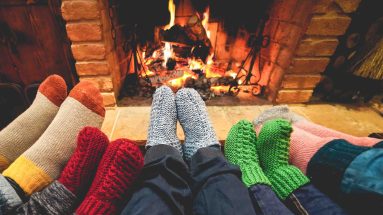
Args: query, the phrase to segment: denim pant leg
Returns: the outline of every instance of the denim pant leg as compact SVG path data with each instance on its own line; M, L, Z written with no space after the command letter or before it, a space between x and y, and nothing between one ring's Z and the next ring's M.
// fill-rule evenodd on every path
M146 214L156 215L189 214L192 200L191 191L189 185L190 181L190 177L186 163L184 162L180 153L173 147L166 145L157 145L148 149L145 156L145 164L140 177L138 187L125 207L122 214L131 215L148 215Z
M253 202L253 205L257 214L272 215L293 215L293 214L282 202L276 195L274 191L272 190L270 186L262 184L258 184L251 186L249 189L250 195Z
M292 211L296 214L324 215L342 215L347 213L335 203L331 199L321 192L311 184L307 184L294 191L285 201L285 203L291 211Z
M194 198L193 203L193 214L200 215L205 215L209 214L214 215L218 214L225 215L241 214L242 215L255 214L255 211L251 201L249 193L247 189L241 181L241 172L236 166L229 164L218 147L211 146L199 149L191 159L190 164L190 168L193 181L193 194Z

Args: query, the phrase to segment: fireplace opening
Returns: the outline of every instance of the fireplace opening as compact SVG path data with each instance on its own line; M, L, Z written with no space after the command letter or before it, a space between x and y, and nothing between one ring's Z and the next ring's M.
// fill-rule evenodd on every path
M264 33L265 26L269 18L268 12L272 2L258 1L258 6L254 7L253 1L243 0L234 2L213 0L209 1L193 0L162 0L158 1L116 1L109 5L115 12L113 31L115 31L115 43L124 82L120 92L120 103L130 103L132 99L144 101L149 100L157 87L167 85L175 91L183 87L191 87L196 89L205 101L216 100L220 98L227 101L231 99L257 102L256 96L262 96L264 84L261 83L262 77L262 69L265 63L261 55L261 49L266 48L270 42L270 36Z

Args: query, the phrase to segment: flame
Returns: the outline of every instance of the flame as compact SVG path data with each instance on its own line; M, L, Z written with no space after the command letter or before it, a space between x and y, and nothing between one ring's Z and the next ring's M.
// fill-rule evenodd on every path
M175 21L175 13L176 7L173 0L169 0L168 5L168 9L170 13L170 20L169 24L165 26L164 30L168 30L169 29L174 25Z
M209 29L208 30L208 25L210 13L210 7L207 7L206 11L203 13L203 17L202 24L206 32L208 38L210 39L211 35L211 33ZM207 65L211 65L213 64L213 60L214 54L213 52L212 54L208 56L207 61Z
M164 29L166 30L171 28L174 25L175 21L175 13L176 7L173 0L169 0L168 5L168 9L170 13L170 21L168 25L166 25ZM166 42L165 41L164 52L164 60L163 65L165 68L167 60L173 55L173 51L170 43Z
M211 32L208 29L208 25L210 12L210 8L208 6L205 12L204 11L203 17L202 24L206 32L208 38L210 39Z

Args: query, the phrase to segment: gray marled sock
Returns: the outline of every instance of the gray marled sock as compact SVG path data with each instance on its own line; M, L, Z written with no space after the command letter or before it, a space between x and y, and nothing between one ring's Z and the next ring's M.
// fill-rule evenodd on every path
M13 187L9 183L4 176L0 174L0 192L2 202L1 200L0 204L0 213L7 214L7 210L8 211L22 204L23 203L21 199L16 192Z
M151 146L162 144L168 145L173 147L180 151L182 155L182 148L176 133L177 119L177 115L175 99L174 94L170 88L166 86L160 86L156 91L153 97L148 135L148 138L146 146L147 148Z
M254 127L255 126L256 127L260 125L269 120L280 118L285 119L293 123L302 120L306 120L304 117L291 111L287 105L277 105L279 106L274 106L264 111L257 117L253 120Z
M66 187L59 182L55 181L41 191L35 193L30 197L29 201L23 204L11 213L14 214L43 214L58 215L73 214L79 202L76 196L68 190L67 191Z
M197 91L191 88L183 88L177 92L176 96L177 114L180 123L183 128L185 135L185 143L183 144L184 156L186 160L190 160L190 159L196 152L200 148L215 145L221 146L209 119L205 104L200 96Z

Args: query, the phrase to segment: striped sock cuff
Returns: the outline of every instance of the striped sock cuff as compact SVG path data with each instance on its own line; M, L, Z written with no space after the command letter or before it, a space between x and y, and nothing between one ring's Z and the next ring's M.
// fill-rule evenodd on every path
M14 180L24 191L26 194L30 195L42 189L51 183L53 180L49 175L42 170L31 161L24 156L20 156L16 161L11 164L10 167L3 172L3 175L8 177Z
M4 171L10 164L10 161L5 157L1 155L0 156L0 173Z

